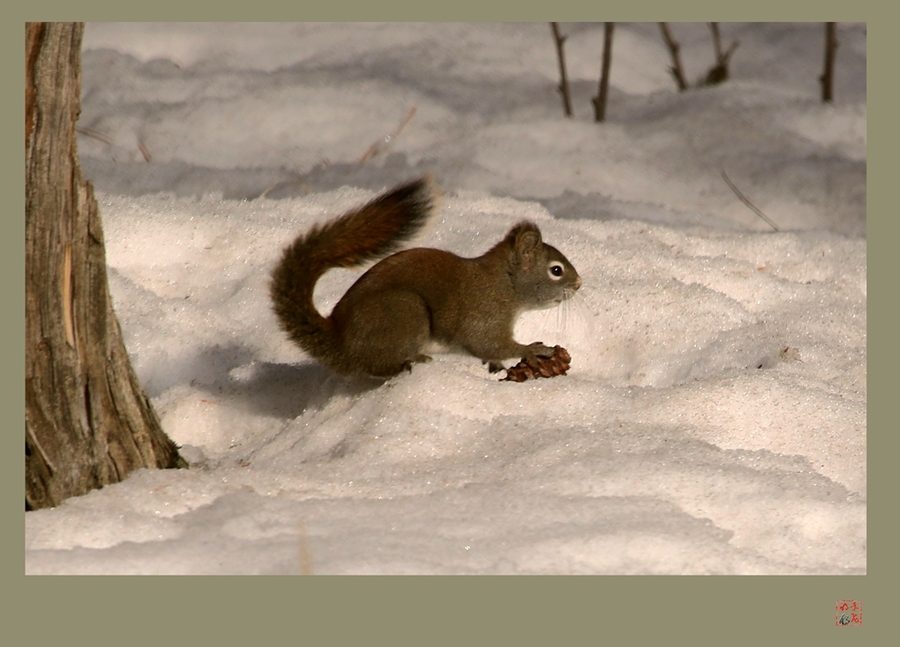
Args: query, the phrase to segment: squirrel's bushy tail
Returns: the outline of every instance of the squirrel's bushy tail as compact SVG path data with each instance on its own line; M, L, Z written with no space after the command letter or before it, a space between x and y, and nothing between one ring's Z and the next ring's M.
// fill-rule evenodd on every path
M340 370L340 349L332 323L317 311L313 302L313 293L316 282L328 269L336 267L352 267L392 254L418 232L428 219L433 209L436 195L431 177L427 176L395 188L362 207L323 225L316 225L284 249L282 258L273 271L270 286L270 293L280 326L294 342L319 361Z

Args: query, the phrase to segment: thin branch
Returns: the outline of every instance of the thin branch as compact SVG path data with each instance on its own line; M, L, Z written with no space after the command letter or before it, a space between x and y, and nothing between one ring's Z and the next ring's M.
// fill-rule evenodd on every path
M731 56L739 45L739 41L734 41L727 51L722 52L721 39L718 27L718 23L710 22L709 25L712 32L713 39L716 58L716 64L709 71L703 84L706 85L715 85L723 82L729 78L728 64Z
M149 150L143 142L144 141L138 141L138 147L144 158L146 162L150 162L152 158Z
M373 143L366 151L360 159L358 163L363 163L370 158L374 157L385 150L402 131L416 113L417 107L413 106L401 122L394 132Z
M599 123L605 121L605 114L608 90L611 60L611 55L614 26L615 22L606 22L604 25L604 43L601 76L599 84L598 95L592 100L595 110L595 121Z
M776 224L752 203L734 184L727 175L723 167L721 174L724 180L739 199L755 213L772 227L776 231L780 231Z
M722 57L722 53L721 42L720 34L718 28L718 23L714 22L710 22L709 25L712 32L713 39L715 52L717 61L721 61Z
M572 109L564 55L564 44L567 37L561 35L559 30L558 23L550 22L551 28L554 38L559 63L561 80L558 89L563 98L564 109L566 117L571 117L573 113Z
M826 33L824 70L819 79L822 86L822 102L831 102L833 99L833 79L835 55L838 45L835 22L829 22L825 23L825 33Z
M105 143L109 145L113 145L113 140L109 137L97 131L85 128L77 127L76 125L75 132L84 136L96 139Z
M668 69L676 81L679 91L685 91L688 87L684 75L679 53L680 47L678 43L673 38L665 22L659 22L663 37L669 49L674 64Z

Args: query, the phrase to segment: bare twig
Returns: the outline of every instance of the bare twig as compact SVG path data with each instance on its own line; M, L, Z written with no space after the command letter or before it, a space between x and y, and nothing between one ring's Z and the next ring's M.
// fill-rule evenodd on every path
M601 76L599 84L598 95L592 100L595 110L595 121L599 123L605 121L605 114L609 80L609 74L611 62L611 54L614 26L615 22L606 22L604 25L604 43Z
M331 165L331 160L325 157L311 167L304 173L299 166L295 165L293 176L290 180L278 181L268 186L256 197L260 199L265 198L273 191L288 186L299 186L305 196L313 191L306 180L317 168L323 168ZM401 121L393 132L374 142L370 146L356 163L361 164L385 151L401 133L414 116L418 108L414 105Z
M110 146L114 144L112 138L102 133L91 129L76 127L75 129L78 134L98 140ZM143 142L144 141L138 141L138 147L146 162L151 162L152 157L149 151Z
M729 78L728 64L731 56L738 46L739 42L735 41L730 45L727 51L722 52L721 40L718 27L718 23L712 22L709 23L713 38L716 58L716 64L709 71L703 84L706 85L713 85L721 83Z
M414 105L401 122L394 132L375 142L368 148L359 161L361 164L368 159L377 155L385 149L402 131L416 113L417 107Z
M566 70L564 54L564 44L567 37L561 35L559 30L558 23L550 22L551 28L554 38L559 63L561 80L558 89L562 96L566 116L571 117L573 113L572 109Z
M780 231L776 224L752 203L734 184L727 175L723 167L721 174L724 180L739 199L755 213L772 227L776 231Z
M679 91L685 91L688 87L684 75L679 55L680 45L673 39L666 22L659 22L663 37L669 49L674 64L668 69L676 81Z
M146 162L150 162L152 158L150 153L143 141L138 141L138 147L144 158Z
M104 142L108 145L112 145L113 141L110 137L99 132L91 129L76 127L76 133Z
M822 86L822 102L830 102L833 100L833 78L835 54L838 44L836 33L836 23L828 21L825 25L825 33L826 33L824 70L819 80Z
M714 22L710 22L709 25L712 32L713 39L715 52L717 61L721 61L722 57L722 53L721 42L720 34L718 28L718 23Z

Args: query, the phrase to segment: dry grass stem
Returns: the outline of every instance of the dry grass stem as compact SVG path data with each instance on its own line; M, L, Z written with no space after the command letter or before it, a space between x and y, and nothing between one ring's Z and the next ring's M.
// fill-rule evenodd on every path
M416 113L417 107L413 106L401 122L394 132L375 142L370 146L360 159L358 163L363 163L370 158L375 156L382 152L402 131Z
M742 193L730 179L724 169L722 169L722 176L725 181L738 198L776 231L780 231L776 224L759 209Z
M97 131L90 129L76 127L76 132L87 137L99 140L108 145L113 145L113 140L109 137Z

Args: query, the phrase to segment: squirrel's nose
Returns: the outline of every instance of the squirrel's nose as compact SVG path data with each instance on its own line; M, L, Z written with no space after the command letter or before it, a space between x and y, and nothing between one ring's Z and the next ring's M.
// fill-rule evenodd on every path
M581 287L582 283L582 280L580 276L577 276L572 288L573 290L577 290Z

